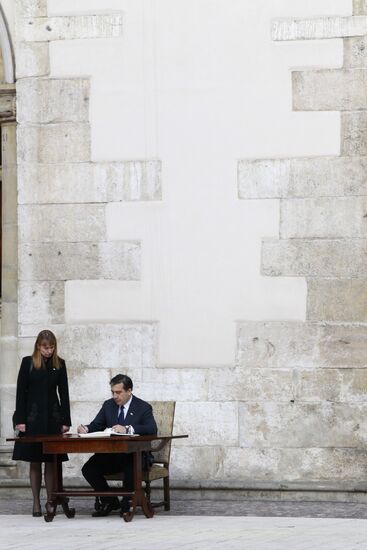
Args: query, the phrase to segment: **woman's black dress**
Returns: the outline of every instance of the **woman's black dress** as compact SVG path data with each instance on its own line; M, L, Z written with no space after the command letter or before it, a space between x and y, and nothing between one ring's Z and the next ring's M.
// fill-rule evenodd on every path
M68 384L65 362L60 358L60 369L54 369L52 365L52 358L44 360L44 365L39 369L35 369L32 364L32 358L28 356L23 358L18 376L16 398L16 409L14 415L14 424L26 424L26 432L19 435L35 435L60 434L62 425L71 426ZM13 454L13 460L21 460L29 462L48 462L53 460L52 455L43 454L41 443L23 443L19 441L15 443ZM68 460L67 454L59 456L63 461Z

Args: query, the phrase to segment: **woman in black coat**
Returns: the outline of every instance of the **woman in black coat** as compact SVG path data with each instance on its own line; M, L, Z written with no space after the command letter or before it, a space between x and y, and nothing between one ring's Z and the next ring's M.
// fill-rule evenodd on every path
M20 436L26 435L60 434L68 431L71 425L68 383L65 362L57 355L57 343L55 335L50 330L42 330L37 337L32 356L23 357L18 376L16 398L16 409L14 415L14 424ZM40 493L42 477L41 464L45 462L44 477L48 500L50 500L53 486L52 456L43 454L41 443L23 443L19 441L14 445L13 459L30 462L30 480L33 496L33 516L41 516ZM68 460L67 455L62 455L62 460Z

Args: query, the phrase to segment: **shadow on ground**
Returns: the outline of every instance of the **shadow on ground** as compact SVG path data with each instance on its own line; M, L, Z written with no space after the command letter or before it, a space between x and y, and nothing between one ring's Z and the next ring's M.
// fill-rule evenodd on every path
M167 513L161 508L156 509L156 514L160 516L235 516L280 517L327 518L354 518L367 519L367 504L355 503L325 502L310 502L248 501L231 501L225 500L221 501L205 500L174 500L171 504L171 510ZM12 500L2 498L0 502L0 514L31 514L32 501L27 499ZM76 508L77 515L89 515L93 510L94 499L70 499L70 506ZM57 513L62 514L60 506ZM142 514L139 509L138 514Z

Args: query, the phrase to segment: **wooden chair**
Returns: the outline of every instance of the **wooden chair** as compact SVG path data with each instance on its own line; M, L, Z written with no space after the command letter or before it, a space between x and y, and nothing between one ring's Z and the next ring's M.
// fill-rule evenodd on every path
M153 507L158 507L163 506L166 511L170 510L170 496L169 473L169 469L171 449L171 440L161 450L154 453L154 461L149 471L143 471L143 479L145 483L145 489L148 500L150 501L151 491L151 482L159 479L163 479L163 501L151 503ZM175 408L176 401L157 401L151 402L158 429L158 434L165 435L171 435L173 431Z
M150 502L151 492L151 482L159 479L163 479L163 501L151 503L153 507L158 507L163 506L166 511L170 510L170 496L169 473L169 468L171 449L171 440L160 451L154 452L153 448L154 461L149 471L143 471L143 480L145 484L145 489L147 497ZM171 435L173 431L174 418L176 401L150 401L158 429L158 435ZM118 480L123 481L123 472L119 473L104 476L108 480ZM96 510L100 502L96 500Z

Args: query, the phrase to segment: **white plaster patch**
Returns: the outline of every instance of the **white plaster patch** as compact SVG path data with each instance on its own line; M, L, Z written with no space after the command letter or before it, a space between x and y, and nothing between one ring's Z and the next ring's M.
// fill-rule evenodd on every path
M160 320L160 361L164 364L228 364L234 362L236 320L246 318L256 319L286 317L302 319L305 311L304 281L300 279L268 279L259 277L261 236L265 234L276 234L278 226L275 201L264 203L239 201L219 186L212 194L209 204L205 199L195 205L195 185L188 195L177 193L169 204L108 204L106 215L108 237L113 240L128 239L133 235L142 242L142 270L141 281L128 283L100 281L89 282L71 281L66 282L66 317L68 322L91 321ZM90 295L98 296L98 300L90 300Z
M216 365L233 363L236 349L235 321L239 319L304 319L306 288L303 279L267 279L260 276L260 238L278 235L278 201L237 201L236 159L301 155L333 155L339 152L339 116L334 113L291 113L291 85L288 70L293 65L321 63L334 66L342 63L341 41L319 44L293 44L292 48L272 43L269 38L270 19L280 11L264 0L253 3L232 2L230 11L227 2L191 1L182 4L163 0L146 3L125 3L124 40L100 44L51 43L51 74L57 77L91 73L92 83L91 102L92 160L99 161L140 158L162 158L162 203L136 204L109 204L106 211L107 235L110 240L142 240L142 277L140 282L100 281L68 281L66 285L66 314L68 322L151 320L160 322L160 363L178 365ZM263 52L261 64L247 53L256 48ZM338 2L338 13L346 13L346 2ZM330 3L320 13L334 12L335 4ZM308 16L315 12L315 4L307 6ZM290 15L295 2L286 2ZM196 15L195 25L192 20L193 9Z

